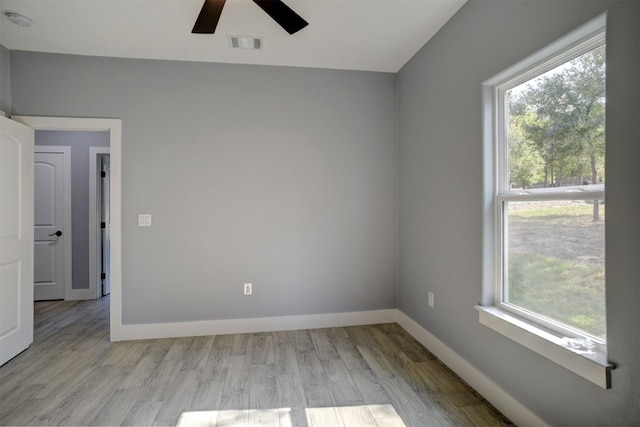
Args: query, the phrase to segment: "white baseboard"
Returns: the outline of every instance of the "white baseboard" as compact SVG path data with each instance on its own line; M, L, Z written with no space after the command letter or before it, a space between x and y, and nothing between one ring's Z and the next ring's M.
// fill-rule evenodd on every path
M215 320L152 324L121 325L111 330L111 341L118 341L144 339L228 334L265 332L349 326L395 322L397 310L392 309L370 311L289 316Z
M65 300L83 300L96 299L96 291L88 289L65 289Z
M445 344L398 309L395 321L410 334L477 391L507 417L518 426L548 426L548 424L525 406L510 395L490 378L468 362Z

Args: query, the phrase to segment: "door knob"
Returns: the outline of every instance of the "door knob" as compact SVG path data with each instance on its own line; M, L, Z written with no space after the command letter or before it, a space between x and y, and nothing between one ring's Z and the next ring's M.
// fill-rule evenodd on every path
M59 237L62 236L62 232L59 230L54 233L47 235L50 237L55 236Z

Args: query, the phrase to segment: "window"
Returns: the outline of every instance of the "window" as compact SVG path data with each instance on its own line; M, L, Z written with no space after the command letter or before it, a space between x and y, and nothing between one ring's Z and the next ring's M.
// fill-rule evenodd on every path
M480 321L606 388L610 387L610 366L606 361L606 344L604 226L605 216L605 20L602 16L484 83L485 143L485 208L484 229L485 270Z

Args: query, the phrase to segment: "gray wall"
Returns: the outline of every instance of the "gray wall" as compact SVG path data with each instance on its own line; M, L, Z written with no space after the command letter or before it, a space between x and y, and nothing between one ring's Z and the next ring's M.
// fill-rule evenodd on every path
M71 146L71 180L72 250L72 289L88 289L90 280L89 271L89 203L90 177L89 173L90 165L90 147L109 147L109 132L67 131L35 131L35 146Z
M123 319L128 324L322 313L392 308L396 306L397 169L395 126L395 78L394 74L308 69L102 58L11 51L13 114L94 117L117 117L123 119L122 190ZM153 214L153 228L137 227L137 214ZM243 282L254 283L254 296L242 296Z
M600 426L609 425L640 425L640 350L639 222L640 214L638 192L639 176L639 51L638 28L640 3L629 1L596 2L590 1L470 1L398 74L400 241L398 307L552 425ZM485 80L608 9L607 57L607 299L609 359L618 365L612 376L613 389L604 390L479 324L475 306L481 299L482 255L482 143L481 82ZM427 309L427 291L435 293L435 309Z
M7 48L0 44L0 110L4 111L8 118L11 114L11 90L10 67L10 53Z
M398 307L522 402L554 425L639 425L639 278L638 105L638 7L635 2L547 1L470 1L397 75L323 70L110 59L18 52L11 52L13 111L17 114L123 118L123 298L125 323L137 323L315 313ZM481 298L481 201L482 157L480 86L483 81L609 7L608 68L607 263L610 359L619 366L613 373L613 389L605 391L480 325L474 306ZM138 213L154 214L152 228L135 227ZM396 305L396 219L400 223L399 274ZM240 296L244 281L254 282L254 297ZM436 309L426 310L426 295L429 290L436 294ZM398 140L396 147L396 92Z

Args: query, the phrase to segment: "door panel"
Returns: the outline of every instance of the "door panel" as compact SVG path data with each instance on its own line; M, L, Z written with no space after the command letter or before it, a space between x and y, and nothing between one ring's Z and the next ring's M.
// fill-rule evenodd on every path
M28 347L33 340L33 212L34 194L33 188L34 166L34 133L32 129L4 117L0 117L0 366Z
M60 181L59 177L56 174L56 165L48 163L44 160L44 153L36 153L35 158L35 168L34 172L35 180L35 204L34 223L36 227L47 226L54 227L56 222L55 199L55 192L56 178Z
M51 242L45 241L43 242L35 242L34 249L34 259L39 261L34 263L34 283L46 283L55 282L56 264L55 246Z
M64 299L65 293L65 262L64 241L67 237L64 228L65 221L64 198L64 178L65 158L64 153L52 152L35 152L35 208L34 234L35 238L34 249L34 300L41 300ZM63 232L61 236L54 235L59 231Z

